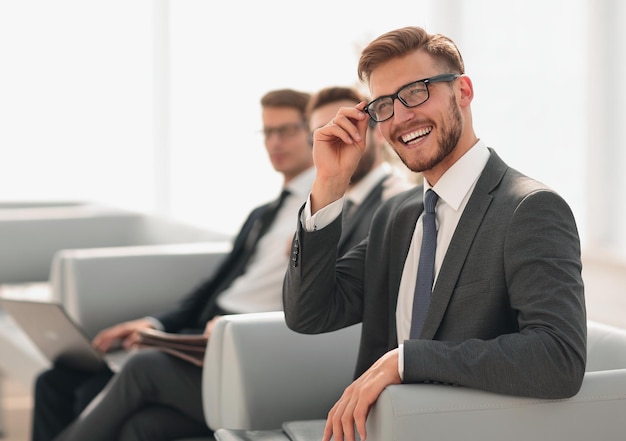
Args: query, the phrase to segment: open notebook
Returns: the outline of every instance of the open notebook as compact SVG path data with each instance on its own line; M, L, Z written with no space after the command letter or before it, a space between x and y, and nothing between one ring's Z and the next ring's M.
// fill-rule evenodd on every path
M21 299L17 298L3 297L0 301L1 308L8 313L30 338L43 354L47 358L52 362L60 362L78 369L95 371L107 366L116 373L131 352L123 350L118 350L103 354L92 348L90 340L79 325L71 319L61 304L45 300Z

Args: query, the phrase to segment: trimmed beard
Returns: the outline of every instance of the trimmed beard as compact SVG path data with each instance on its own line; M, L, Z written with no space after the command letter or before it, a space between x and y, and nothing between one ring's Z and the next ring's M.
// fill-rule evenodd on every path
M412 165L395 150L401 161L413 172L421 172L432 169L454 150L461 136L463 123L461 113L454 96L452 94L449 101L449 111L439 139L437 141L438 148L435 153L435 156L423 162L419 162Z

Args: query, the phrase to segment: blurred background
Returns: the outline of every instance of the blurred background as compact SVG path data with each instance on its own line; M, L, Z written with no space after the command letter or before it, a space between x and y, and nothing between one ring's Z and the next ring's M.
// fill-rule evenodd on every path
M0 201L47 200L88 200L169 216L233 235L252 206L276 196L281 181L267 160L262 140L259 99L269 89L291 87L312 92L328 85L357 85L356 66L361 48L377 35L400 26L417 25L452 36L458 44L475 87L474 120L478 135L513 167L554 187L568 200L577 218L584 246L621 256L626 248L626 174L626 128L625 119L626 85L626 2L611 0L382 0L293 2L284 0L214 2L203 0L1 0L0 11Z
M330 85L359 85L355 69L361 49L376 36L398 27L416 25L451 36L458 44L474 86L473 116L477 134L511 166L553 187L568 201L577 220L582 241L588 318L626 328L626 138L626 2L619 0L320 0L301 2L283 0L243 1L181 0L0 0L0 202L85 201L157 215L230 235L236 233L251 207L276 197L282 181L267 159L261 134L260 97L271 89L290 87L311 92ZM5 441L23 441L29 435L31 398L28 388L0 372L0 388L7 393L0 399L0 431L9 434ZM0 242L8 258L12 262L12 246Z

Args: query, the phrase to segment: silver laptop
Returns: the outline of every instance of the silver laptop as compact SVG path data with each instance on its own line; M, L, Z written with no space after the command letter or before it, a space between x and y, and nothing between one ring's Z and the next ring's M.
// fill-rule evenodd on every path
M53 302L29 299L5 298L0 299L1 308L8 313L30 338L47 359L54 363L62 363L74 368L91 371L96 371L107 366L116 373L131 352L123 350L118 350L103 354L92 348L90 340L79 325L71 319L61 304Z

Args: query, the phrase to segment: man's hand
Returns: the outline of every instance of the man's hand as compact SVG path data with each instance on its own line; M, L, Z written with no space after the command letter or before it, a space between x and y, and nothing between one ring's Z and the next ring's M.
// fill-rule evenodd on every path
M362 111L366 103L362 102L354 107L342 107L334 118L326 125L315 130L313 138L313 158L316 169L316 177L312 187L311 198L311 209L313 214L322 208L342 197L348 187L352 175L357 166L365 147L368 115Z
M356 429L362 441L366 439L365 423L370 409L373 404L388 385L401 383L398 368L398 349L394 349L385 354L377 361L345 390L342 396L329 412L325 427L323 441L330 441L331 437L335 441L355 441L354 429L356 424Z
M220 315L216 315L210 320L206 323L205 328L203 335L208 338L210 338L212 332L215 325L217 321L221 316Z
M122 345L125 349L129 349L138 342L138 336L137 331L144 329L153 328L153 327L150 321L145 319L140 319L121 323L105 329L99 332L92 341L92 346L100 352L107 352L116 341L122 340Z

